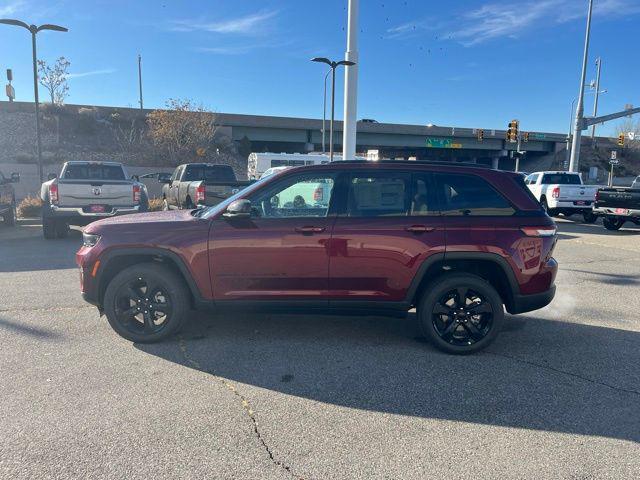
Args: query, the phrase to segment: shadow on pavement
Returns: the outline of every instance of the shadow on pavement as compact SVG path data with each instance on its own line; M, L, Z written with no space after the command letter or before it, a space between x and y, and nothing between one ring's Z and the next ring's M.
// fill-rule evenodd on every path
M631 236L640 235L640 227L630 222L625 223L621 229L617 231L610 231L605 228L600 221L593 224L589 224L571 221L563 217L562 219L555 218L560 234L570 234L574 233L579 234L586 234L608 236Z
M37 339L51 339L55 340L61 338L62 336L50 330L30 326L26 326L14 321L0 317L0 330L7 330L13 333L16 333L21 335L33 337Z
M191 321L179 340L152 345L134 345L140 350L167 360L239 383L339 406L403 415L489 425L598 436L640 441L640 378L637 367L640 361L640 333L529 317L509 317L501 336L486 352L466 357L452 356L438 352L418 337L415 316L405 320L372 317L280 316L238 314L232 316L204 317Z
M593 275L598 277L598 282L606 284L622 286L634 286L640 284L640 274L634 275L623 274L603 273L587 270L563 268L563 271L578 273L583 273L589 275Z
M4 238L0 233L0 272L14 272L48 270L75 268L75 254L82 244L82 235L80 231L71 230L68 237L64 239L46 240L42 237L41 229L35 229L38 230L23 238Z

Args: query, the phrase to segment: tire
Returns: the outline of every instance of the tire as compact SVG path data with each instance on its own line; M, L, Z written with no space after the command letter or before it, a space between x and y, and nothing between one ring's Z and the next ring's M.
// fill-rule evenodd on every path
M548 205L546 198L543 198L541 201L541 205L543 209L547 214L548 215L552 217L555 216L557 216L557 212L556 211L549 208Z
M50 218L43 216L42 222L44 238L48 240L55 239L56 237L56 223L55 219Z
M166 198L163 198L162 210L164 211L168 211L170 210L169 205Z
M69 233L69 224L62 220L56 220L55 223L55 236L60 239L67 238Z
M596 222L598 218L594 213L590 212L585 212L581 215L583 215L583 222L585 223L592 224Z
M8 212L3 215L3 218L5 226L12 227L16 225L17 217L16 206L14 202Z
M139 207L139 211L140 213L144 213L149 211L149 201L146 194L145 195L144 190L143 190L140 197Z
M455 354L470 354L486 348L499 335L504 319L503 302L495 288L482 278L469 274L456 273L440 277L426 289L418 305L418 322L424 336L437 348L445 352ZM464 290L466 308L458 307L459 290ZM473 314L474 309L477 313Z
M178 332L186 320L190 309L190 295L184 280L165 266L153 263L143 263L130 266L116 275L107 286L104 297L103 305L109 324L120 336L130 341L140 343L154 343L167 338ZM155 290L151 297L146 297L148 288Z
M605 217L603 220L603 226L608 230L612 231L616 231L620 229L625 222L625 220L616 218L613 219L609 217Z

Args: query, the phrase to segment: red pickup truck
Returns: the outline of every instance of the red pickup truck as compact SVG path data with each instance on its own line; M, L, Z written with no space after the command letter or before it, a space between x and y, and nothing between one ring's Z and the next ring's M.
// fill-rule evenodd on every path
M504 310L516 314L542 308L554 299L557 264L552 255L556 241L556 226L527 188L520 174L457 164L393 161L389 162L341 161L325 165L293 168L264 178L214 207L126 216L94 222L84 229L84 244L77 254L83 298L98 307L118 334L134 342L154 342L176 333L186 320L190 308L283 310L287 312L326 312L404 315L415 306L422 331L438 348L459 355L483 349L498 335L504 320ZM321 201L314 188L299 188L306 184L325 184ZM294 202L279 202L292 191L300 192Z

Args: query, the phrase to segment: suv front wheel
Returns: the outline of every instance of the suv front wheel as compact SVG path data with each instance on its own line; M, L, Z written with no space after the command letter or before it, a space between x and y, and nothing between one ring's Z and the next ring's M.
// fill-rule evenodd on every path
M440 350L455 354L469 354L487 347L497 336L502 327L504 312L502 300L494 287L482 278L469 274L451 274L440 278L425 292L418 306L418 321L423 334Z
M141 343L150 343L162 340L177 332L186 320L190 308L189 293L183 280L166 266L150 263L132 265L119 273L108 284L104 297L104 310L110 325L119 335L130 341Z

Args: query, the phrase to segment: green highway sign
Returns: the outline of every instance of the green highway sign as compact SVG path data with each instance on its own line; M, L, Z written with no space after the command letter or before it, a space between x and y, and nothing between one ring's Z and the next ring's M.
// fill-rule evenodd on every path
M429 148L462 148L462 144L458 143L454 143L452 139L442 138L429 138L429 136L426 140L426 146Z

